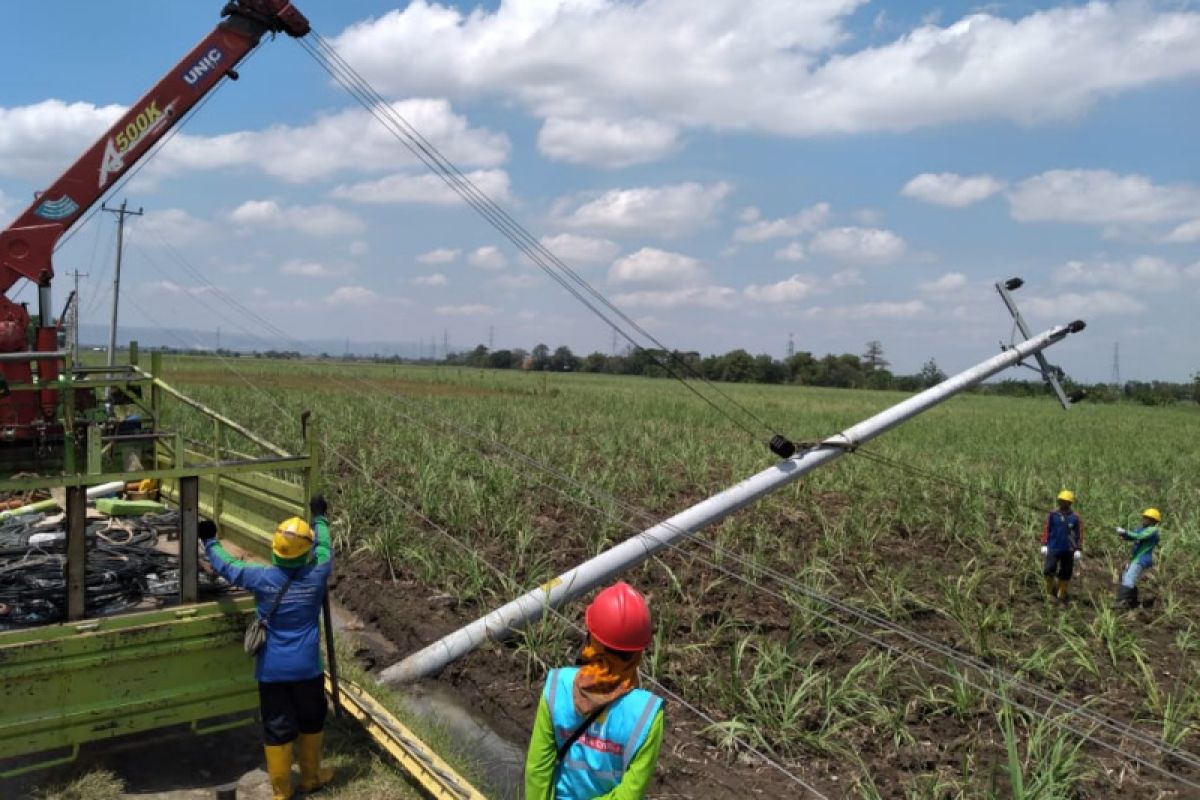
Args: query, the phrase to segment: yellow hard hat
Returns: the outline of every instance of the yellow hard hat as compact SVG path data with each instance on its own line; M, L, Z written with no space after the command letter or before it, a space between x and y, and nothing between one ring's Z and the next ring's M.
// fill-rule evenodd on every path
M1074 503L1076 499L1074 492L1070 490L1064 489L1058 493L1057 500L1070 503Z
M276 557L288 561L298 559L308 554L314 544L314 535L308 523L299 517L292 517L281 523L277 528L273 537L272 550Z
M1161 512L1156 508L1152 507L1146 509L1142 512L1142 516L1153 520L1157 523L1161 523Z

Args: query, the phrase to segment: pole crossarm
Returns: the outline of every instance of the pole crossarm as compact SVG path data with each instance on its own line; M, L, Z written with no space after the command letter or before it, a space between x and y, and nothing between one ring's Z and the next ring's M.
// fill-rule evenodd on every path
M1079 322L1052 328L891 407L695 505L605 551L385 669L379 676L387 684L403 683L436 674L447 665L489 641L504 639L515 630L540 619L548 607L556 608L587 593L679 541L792 482L946 400L1058 342L1084 326Z

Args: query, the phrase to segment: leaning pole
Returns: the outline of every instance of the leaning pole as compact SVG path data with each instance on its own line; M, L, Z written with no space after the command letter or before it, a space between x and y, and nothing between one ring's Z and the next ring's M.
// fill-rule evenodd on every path
M541 618L548 607L556 608L596 588L675 543L839 457L968 388L1040 352L1085 327L1083 322L1077 321L1065 326L1057 326L1029 339L851 427L699 503L605 551L385 669L379 676L384 683L398 684L430 676L490 640L502 640L518 629Z

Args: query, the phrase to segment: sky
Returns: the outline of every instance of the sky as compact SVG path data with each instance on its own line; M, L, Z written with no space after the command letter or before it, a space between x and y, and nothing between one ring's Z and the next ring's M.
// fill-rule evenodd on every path
M783 357L791 340L798 351L860 353L877 338L896 372L915 372L931 357L949 372L987 358L1012 337L1012 323L992 286L1014 275L1026 280L1015 299L1035 331L1082 317L1089 326L1048 353L1074 378L1109 381L1118 345L1122 380L1186 380L1200 368L1200 216L1200 2L989 3L840 0L523 0L477 4L367 0L296 0L315 28L412 125L539 240L664 345L707 353L739 348ZM123 325L196 330L188 344L212 345L217 332L262 336L263 347L304 340L424 342L455 349L566 344L579 353L613 350L613 332L433 177L293 40L267 41L134 178L105 200L145 209L128 224L120 299ZM216 24L222 1L64 0L6 7L6 46L0 50L0 103L0 215L12 219ZM82 272L84 324L107 322L116 218L102 213L76 228L56 257L56 293L64 300L75 270ZM266 330L229 298L270 322Z

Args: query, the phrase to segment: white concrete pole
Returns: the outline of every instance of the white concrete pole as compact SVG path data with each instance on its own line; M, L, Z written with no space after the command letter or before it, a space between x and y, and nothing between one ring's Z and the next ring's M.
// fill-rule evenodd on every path
M607 582L678 541L791 482L970 387L1035 354L1084 327L1081 321L1056 327L1023 342L822 442L819 446L796 454L615 546L385 669L379 677L386 683L402 683L435 674L451 662L479 648L485 641L505 639L512 631L541 618L547 606L557 608Z

